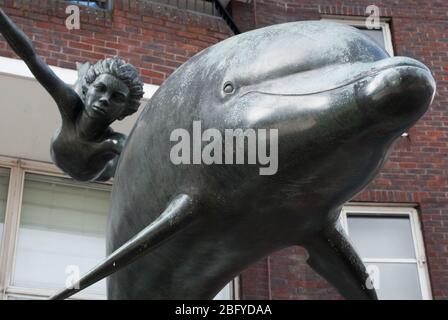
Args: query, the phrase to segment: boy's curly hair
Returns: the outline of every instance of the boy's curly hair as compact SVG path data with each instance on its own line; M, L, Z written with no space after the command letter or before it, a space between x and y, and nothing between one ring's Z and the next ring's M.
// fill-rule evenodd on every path
M109 74L124 82L128 87L130 91L130 101L128 105L127 110L123 116L123 118L128 115L135 113L138 109L140 104L140 101L144 94L143 87L143 83L139 76L135 67L118 57L108 58L99 61L93 65L90 66L86 73L84 78L83 91L84 95L87 92L88 86L94 82L99 75L104 74Z

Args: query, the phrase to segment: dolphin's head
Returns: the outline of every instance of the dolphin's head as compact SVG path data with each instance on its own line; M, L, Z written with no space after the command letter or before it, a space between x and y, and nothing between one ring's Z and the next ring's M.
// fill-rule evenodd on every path
M383 161L391 142L411 126L425 113L433 98L435 90L435 82L428 68L416 60L403 57L391 57L370 38L354 28L340 24L318 21L288 23L260 29L233 37L205 50L194 57L178 71L188 76L181 83L180 94L185 94L185 87L198 105L197 120L203 120L203 128L232 129L238 128L269 129L278 129L278 174L300 180L307 174L310 188L316 189L323 184L340 190L346 199L373 178Z
M344 127L355 135L369 131L376 135L398 135L420 118L429 106L435 91L435 83L428 68L416 60L403 57L391 57L371 39L355 28L336 23L320 22L296 22L264 28L233 37L206 50L196 57L200 61L201 75L197 75L203 85L201 99L202 110L213 112L231 128L240 126L255 128L277 127L285 133L292 131L296 133L319 126L325 126L327 131L333 129L338 132ZM320 116L325 116L325 121L317 121Z

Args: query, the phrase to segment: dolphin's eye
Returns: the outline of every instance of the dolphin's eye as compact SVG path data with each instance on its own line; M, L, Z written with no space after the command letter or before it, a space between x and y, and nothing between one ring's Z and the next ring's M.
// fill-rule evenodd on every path
M228 94L232 94L234 91L234 87L232 83L230 82L226 82L223 89L224 93Z

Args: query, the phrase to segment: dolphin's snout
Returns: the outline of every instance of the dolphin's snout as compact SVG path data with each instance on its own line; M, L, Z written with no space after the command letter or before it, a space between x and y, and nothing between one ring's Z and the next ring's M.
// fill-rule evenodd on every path
M414 67L423 69L429 72L430 72L429 68L425 65L419 61L408 57L404 57L396 56L398 57L393 57L385 59L380 60L376 62L375 63L375 69L378 70L383 70L391 68L402 67Z
M355 94L358 107L370 120L376 124L375 129L385 133L393 132L398 133L405 130L417 121L426 111L431 103L435 93L436 85L429 69L421 63L413 59L400 57L379 61L376 67L377 71L359 81L355 86Z

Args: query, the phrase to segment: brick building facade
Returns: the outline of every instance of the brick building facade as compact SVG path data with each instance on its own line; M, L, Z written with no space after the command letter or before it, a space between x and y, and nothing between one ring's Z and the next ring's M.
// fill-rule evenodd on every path
M415 206L419 214L427 260L432 298L437 299L448 299L448 2L436 0L424 2L418 1L389 1L377 0L374 4L380 8L381 17L387 20L390 27L395 55L414 57L430 67L437 82L438 90L433 104L422 120L397 142L389 160L380 174L364 191L353 199L353 203L377 203L393 205L402 204ZM233 35L226 23L219 17L149 1L114 0L112 11L81 7L81 29L68 31L65 25L67 0L0 0L0 5L6 12L32 40L38 52L51 65L74 70L76 61L93 61L116 55L123 56L138 68L145 83L159 85L178 67L197 52ZM246 299L339 299L338 293L306 265L306 250L297 247L286 249L256 263L242 274L240 280L241 298ZM228 7L236 24L243 31L288 21L317 20L326 17L363 18L370 1L361 0L333 1L321 0L313 1L291 0L254 0L247 2L233 0ZM0 56L17 58L0 36Z

